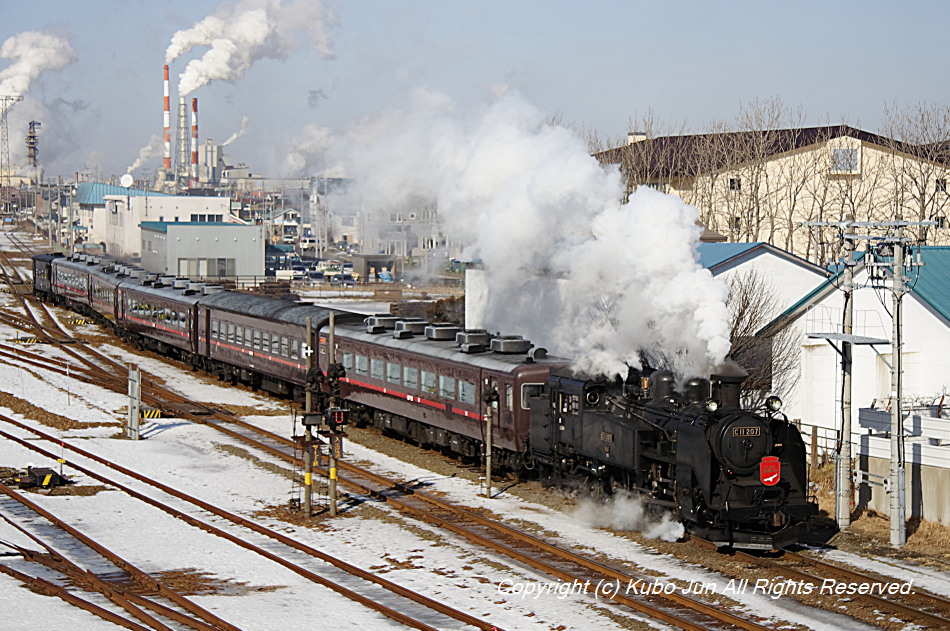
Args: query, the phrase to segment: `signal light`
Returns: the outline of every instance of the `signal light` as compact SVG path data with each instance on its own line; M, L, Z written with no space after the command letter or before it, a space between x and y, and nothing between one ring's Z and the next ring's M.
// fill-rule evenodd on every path
M331 431L337 432L342 431L348 421L348 410L341 408L329 408L327 410L326 419Z

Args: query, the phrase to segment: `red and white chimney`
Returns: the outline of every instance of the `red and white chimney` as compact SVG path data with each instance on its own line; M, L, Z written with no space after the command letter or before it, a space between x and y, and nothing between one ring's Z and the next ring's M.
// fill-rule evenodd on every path
M169 65L164 65L164 98L163 102L164 144L164 150L163 167L167 174L171 172L170 126L170 112L169 89Z
M191 152L191 186L196 186L198 181L198 103L197 98L192 98L192 129Z

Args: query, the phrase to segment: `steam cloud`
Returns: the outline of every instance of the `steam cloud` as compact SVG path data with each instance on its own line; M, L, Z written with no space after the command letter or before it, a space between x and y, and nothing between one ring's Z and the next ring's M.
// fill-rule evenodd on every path
M58 70L75 61L77 57L67 40L61 36L37 31L26 31L8 38L0 47L0 58L14 60L11 64L0 72L0 95L25 95L34 81L47 70Z
M249 116L243 116L240 123L240 128L227 139L223 142L221 146L227 146L241 137L246 133L249 122Z
M729 350L727 286L698 264L696 249L701 230L696 224L698 211L677 198L643 187L622 205L623 182L616 169L605 170L587 152L584 142L568 129L545 122L544 114L516 95L504 94L474 117L460 116L447 96L419 90L405 108L359 122L345 138L336 139L328 154L354 179L365 206L385 213L435 200L446 237L465 246L466 258L483 261L489 294L483 321L488 329L526 334L535 344L576 360L576 368L589 374L625 374L628 365L639 367L642 350L681 375L709 374Z
M135 170L142 166L147 160L155 156L162 154L164 149L164 141L162 137L154 134L147 145L140 149L138 157L134 163L127 168L127 173L131 174Z
M247 0L236 5L232 10L206 17L189 29L176 32L166 52L166 64L199 46L210 48L201 58L190 61L180 76L179 93L185 95L215 80L239 80L255 62L263 58L284 59L298 47L298 35L303 34L326 57L332 56L332 44L328 29L336 24L335 15L318 0L301 0L284 6L281 0Z
M641 532L645 537L671 542L677 541L685 534L684 525L673 519L670 513L664 512L658 516L650 515L639 497L628 492L622 491L611 496L610 501L602 504L589 500L581 500L573 514L584 523L590 526L611 528L617 530Z

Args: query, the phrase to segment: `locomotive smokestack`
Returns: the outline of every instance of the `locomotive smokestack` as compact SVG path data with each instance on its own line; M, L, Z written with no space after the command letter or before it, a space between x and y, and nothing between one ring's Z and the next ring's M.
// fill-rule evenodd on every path
M198 178L198 103L197 98L192 98L192 129L191 152L191 185L196 187Z
M171 158L170 135L170 108L169 85L169 65L164 65L164 88L163 111L164 135L164 144L163 167L167 174L171 172Z
M712 398L719 402L719 410L734 410L740 408L741 385L745 380L748 375L711 375L712 391Z

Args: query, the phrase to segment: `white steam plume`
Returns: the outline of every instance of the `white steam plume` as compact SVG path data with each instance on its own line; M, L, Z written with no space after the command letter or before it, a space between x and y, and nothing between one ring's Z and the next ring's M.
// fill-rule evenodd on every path
M611 496L608 502L603 504L588 500L581 500L572 514L583 523L595 527L604 527L624 531L638 531L648 538L672 542L676 541L684 535L685 529L682 523L675 521L668 511L658 515L651 515L644 504L638 496L628 492L620 491Z
M132 165L128 166L127 173L131 174L135 170L142 166L145 162L151 158L162 154L164 149L164 141L162 137L157 135L153 135L148 144L140 149L138 157Z
M625 374L627 365L639 367L642 350L683 376L707 374L724 359L729 347L727 286L697 264L696 248L700 234L696 209L674 197L643 188L622 205L623 182L616 169L605 170L588 154L584 142L567 128L546 123L542 113L519 97L507 94L473 118L456 115L453 102L441 95L420 90L406 108L360 122L347 138L350 143L337 142L328 157L346 165L347 175L355 180L365 206L385 213L425 201L436 203L446 237L465 245L466 257L484 262L490 294L482 321L492 330L522 334L555 353L576 358L578 370L596 374Z
M332 56L332 44L328 30L336 24L336 16L318 0L301 0L285 5L279 0L248 0L235 5L232 9L203 19L190 28L174 34L166 53L167 64L198 46L210 48L200 58L190 61L180 76L179 93L185 95L215 80L239 80L255 62L263 58L284 59L299 46L299 35L303 35L315 47L327 57Z
M47 70L59 70L78 58L67 40L61 36L37 31L26 31L7 38L0 47L0 58L13 60L11 64L0 72L0 95L25 95L29 90L31 83Z
M290 176L303 176L312 174L330 147L333 140L333 131L327 127L322 127L312 124L307 124L296 137L294 145L287 153L285 157L282 172Z
M240 123L240 128L227 139L223 142L221 146L227 146L241 137L246 133L249 122L249 116L243 116Z

